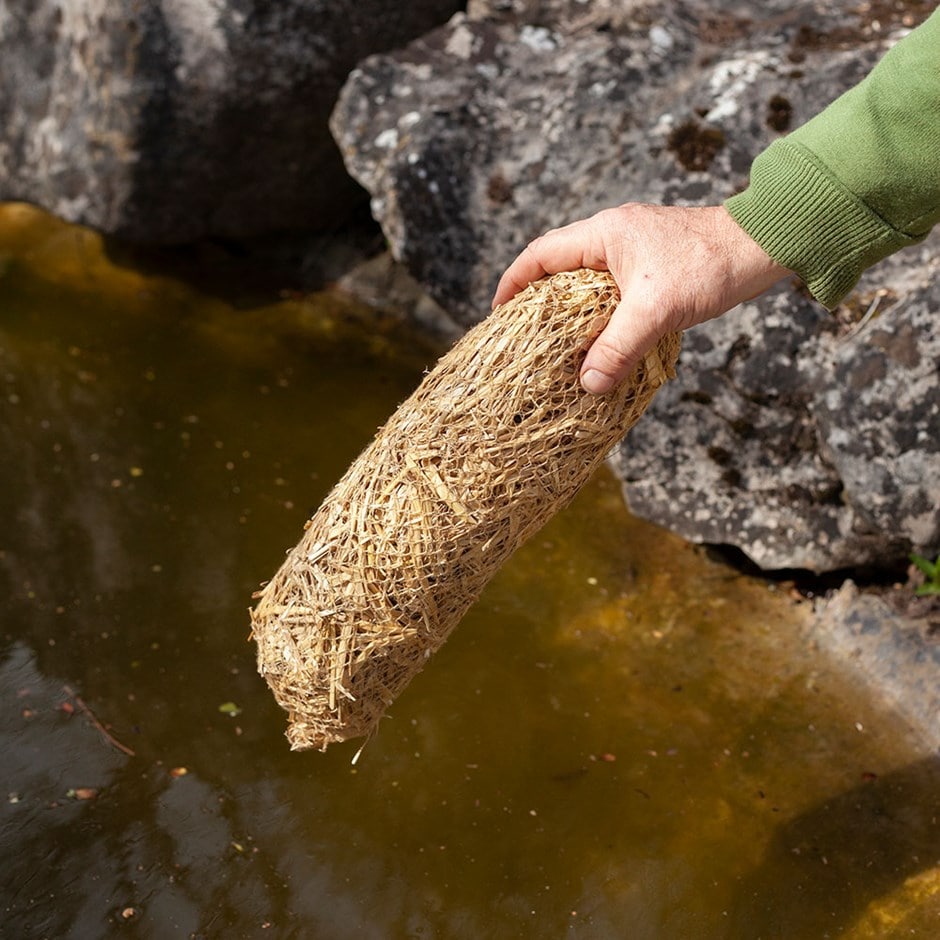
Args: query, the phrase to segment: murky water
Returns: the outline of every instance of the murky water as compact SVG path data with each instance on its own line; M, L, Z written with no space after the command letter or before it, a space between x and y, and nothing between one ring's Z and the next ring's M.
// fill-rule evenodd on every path
M662 531L630 518L605 473L511 561L431 665L403 695L354 768L355 743L323 754L288 752L282 715L255 670L246 612L252 590L271 574L326 491L431 361L428 350L394 325L370 325L353 306L327 295L243 311L165 279L111 266L95 237L18 206L0 207L0 586L0 935L14 937L139 937L458 938L934 938L940 930L940 770L892 715L882 713L804 638L805 611L781 589L745 578Z

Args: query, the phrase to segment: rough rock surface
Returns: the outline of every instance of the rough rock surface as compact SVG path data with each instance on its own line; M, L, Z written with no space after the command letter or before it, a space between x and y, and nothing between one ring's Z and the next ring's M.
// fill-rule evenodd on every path
M362 192L350 180L326 125L344 77L363 56L402 44L438 24L463 5L455 0L421 0L397 6L363 0L213 0L17 0L0 4L0 199L30 201L65 219L138 242L183 242L208 237L239 238L289 229L322 230L338 226Z
M886 45L877 41L845 48L813 38L823 28L812 4L734 4L751 10L751 18L678 4L632 5L616 13L604 4L561 0L517 11L499 3L478 3L404 49L367 59L349 76L330 123L350 171L372 195L372 207L395 253L443 305L469 324L481 318L504 265L538 232L627 200L694 204L721 199L745 184L752 158L778 131L806 119L863 76Z
M901 253L862 281L851 305L832 317L791 284L687 333L678 380L665 388L613 459L631 508L639 515L659 521L693 541L737 545L763 568L806 568L817 572L900 563L913 548L932 557L940 550L940 333L935 326L940 308L940 279L921 283L911 275L938 270L936 237L930 244Z
M807 119L863 76L894 39L930 11L930 4L879 3L862 9L846 0L825 3L619 4L570 0L471 2L467 12L401 50L367 59L349 77L330 122L350 171L372 195L372 206L395 254L446 310L467 326L485 313L499 273L533 234L627 200L688 204L714 203L744 185L752 158L776 136ZM694 540L734 544L765 568L804 567L817 571L898 563L913 548L931 556L940 550L940 344L936 330L940 293L935 278L939 265L936 239L875 268L833 318L792 284L688 335L678 380L659 398L616 461L632 509ZM855 328L877 298L871 321Z
M940 634L924 629L922 622L898 611L886 596L860 592L852 581L848 581L837 591L817 603L810 637L823 649L841 660L852 663L878 691L885 703L903 715L919 738L935 752L940 748L940 684L936 681L940 671Z

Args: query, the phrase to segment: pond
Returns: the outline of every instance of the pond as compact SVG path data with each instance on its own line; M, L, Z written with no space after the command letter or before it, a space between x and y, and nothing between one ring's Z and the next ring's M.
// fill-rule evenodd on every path
M809 607L787 585L754 579L630 514L606 470L505 566L444 648L398 700L355 766L356 741L320 752L289 752L285 717L256 672L247 616L251 593L274 571L327 490L435 359L435 350L393 321L378 319L335 291L252 306L234 304L176 279L113 264L96 236L19 205L0 206L0 684L0 890L4 930L17 937L137 937L468 938L934 938L940 930L940 769L896 716L877 708L846 666L817 651L808 635Z

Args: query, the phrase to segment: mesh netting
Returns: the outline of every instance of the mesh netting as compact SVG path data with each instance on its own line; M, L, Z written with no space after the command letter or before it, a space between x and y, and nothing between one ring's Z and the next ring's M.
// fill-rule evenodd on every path
M673 373L680 342L677 334L666 336L623 384L603 397L583 392L577 376L584 352L615 308L619 297L612 277L604 272L580 271L555 275L528 287L464 336L403 403L328 496L273 579L262 590L251 618L260 671L289 717L288 738L293 749L319 747L371 733L392 701L441 645L508 556L571 499L646 408L658 387Z

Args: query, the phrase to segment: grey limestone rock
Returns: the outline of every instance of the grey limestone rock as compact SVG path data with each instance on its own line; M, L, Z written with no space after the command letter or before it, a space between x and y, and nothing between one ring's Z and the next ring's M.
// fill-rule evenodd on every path
M799 28L818 19L808 4L788 5L779 30L766 30L776 8L751 4L751 18L688 5L616 5L569 2L478 4L405 48L364 60L345 84L330 123L350 173L371 193L373 210L395 254L446 308L468 325L483 316L499 274L528 240L546 229L629 200L693 204L719 200L744 185L752 158L779 130L806 119L864 75L884 45L845 49L836 44L816 50Z
M816 572L900 564L912 549L933 556L940 550L940 339L936 327L940 282L911 287L910 270L937 273L936 241L906 262L902 253L861 284L862 318L853 321L831 316L791 284L687 333L677 380L662 390L648 413L612 458L631 508L694 541L735 545L764 569L805 568Z
M936 681L940 671L940 635L929 630L923 619L897 609L891 594L861 593L852 581L847 581L842 587L817 603L810 636L822 649L851 664L863 676L884 702L903 716L917 737L935 753L940 749L940 684Z
M368 0L90 0L17 0L0 3L0 199L30 201L65 219L137 242L184 242L208 237L242 238L295 229L328 230L339 225L362 194L349 178L326 124L342 81L360 58L408 41L448 18L461 4L455 0L423 0L395 6Z

